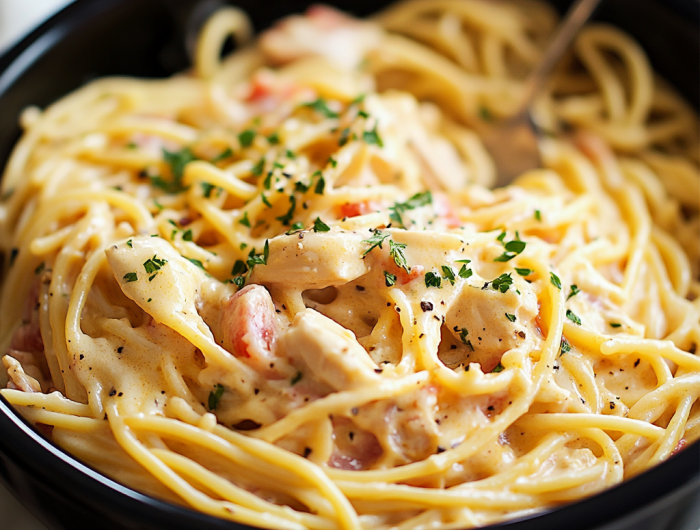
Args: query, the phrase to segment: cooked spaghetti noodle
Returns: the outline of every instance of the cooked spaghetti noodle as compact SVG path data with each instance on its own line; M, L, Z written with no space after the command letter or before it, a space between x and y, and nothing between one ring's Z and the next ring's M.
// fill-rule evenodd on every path
M495 168L477 133L483 123L506 116L518 107L527 74L537 62L557 20L549 6L535 1L413 0L396 5L370 21L355 20L323 6L281 22L253 43L246 15L231 7L218 12L206 23L198 43L194 72L160 81L113 78L94 81L45 109L28 108L21 118L25 132L5 168L0 236L5 258L0 335L9 381L2 395L60 446L123 484L216 516L267 529L467 528L522 515L591 495L649 468L700 437L699 277L700 243L697 117L653 71L640 47L619 29L595 23L581 32L572 55L535 106L539 121L551 132L541 143L544 167L521 175L512 186L491 190ZM240 50L221 63L218 51L231 34Z

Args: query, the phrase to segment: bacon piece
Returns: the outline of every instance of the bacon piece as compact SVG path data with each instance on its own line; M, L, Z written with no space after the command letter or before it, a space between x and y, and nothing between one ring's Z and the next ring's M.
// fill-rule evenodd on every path
M252 364L257 364L261 367L267 367L273 356L272 352L279 332L279 326L273 302L269 293L265 288L258 285L248 285L233 295L224 302L220 319L220 327L223 339L222 346L237 357L250 360Z

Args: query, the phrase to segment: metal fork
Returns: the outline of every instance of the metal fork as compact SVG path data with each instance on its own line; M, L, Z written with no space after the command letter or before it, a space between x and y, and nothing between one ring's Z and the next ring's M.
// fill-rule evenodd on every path
M534 100L540 93L555 67L583 26L589 19L601 0L577 0L568 11L558 27L541 61L525 82L525 93L517 112L510 117L500 122L485 124L479 130L483 143L493 158L496 166L496 186L508 185L514 178L528 170L541 167L541 162L538 141L540 136L538 128L530 112L530 108Z

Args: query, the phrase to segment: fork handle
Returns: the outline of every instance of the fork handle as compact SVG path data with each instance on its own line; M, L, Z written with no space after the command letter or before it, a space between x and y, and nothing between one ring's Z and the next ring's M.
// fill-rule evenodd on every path
M537 67L528 77L526 81L525 94L517 115L527 112L536 97L563 55L569 48L573 40L578 34L581 28L589 19L601 0L576 0L566 14L556 31L554 36L548 45L544 56L539 63Z

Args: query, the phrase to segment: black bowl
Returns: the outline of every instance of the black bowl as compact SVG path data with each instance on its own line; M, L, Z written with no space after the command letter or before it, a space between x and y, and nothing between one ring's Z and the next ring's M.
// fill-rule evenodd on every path
M107 75L163 77L185 69L189 64L187 45L205 16L224 1L220 0L77 0L27 36L0 59L0 160L4 163L20 133L17 123L20 112L26 105L47 105L91 79ZM249 528L150 498L110 480L56 447L33 428L0 396L0 480L50 529L72 530L81 528L159 530L200 530ZM700 443L695 443L655 468L598 495L525 519L491 526L511 530L691 530L700 529ZM700 3L696 0L606 0L596 16L629 31L644 47L657 71L672 83L696 109L700 102ZM249 14L258 30L288 13L302 11L311 2L299 0L242 0L235 2ZM330 2L347 11L364 16L390 2L383 0L339 0ZM554 0L555 5L563 10L571 1Z

